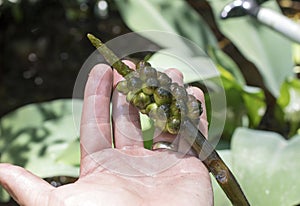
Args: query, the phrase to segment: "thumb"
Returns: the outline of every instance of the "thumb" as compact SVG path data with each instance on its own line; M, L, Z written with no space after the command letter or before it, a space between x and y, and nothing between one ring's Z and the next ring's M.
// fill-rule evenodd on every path
M54 189L50 184L21 167L8 164L4 163L0 163L0 184L20 205L26 205L30 206L41 205L47 205L48 200L50 191Z

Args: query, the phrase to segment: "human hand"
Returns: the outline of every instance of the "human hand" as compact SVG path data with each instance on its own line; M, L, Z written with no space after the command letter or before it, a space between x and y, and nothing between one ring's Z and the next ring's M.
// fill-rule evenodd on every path
M30 206L41 205L57 206L98 205L213 205L212 190L208 171L201 161L192 156L183 156L171 151L152 151L144 149L140 127L138 111L126 102L125 96L115 91L112 98L113 106L112 112L113 118L112 126L110 122L110 99L113 87L121 77L106 65L96 65L91 72L86 86L81 124L81 162L79 179L74 183L55 188L40 178L20 167L7 164L0 164L0 183L20 205ZM176 69L166 71L174 81L182 82L182 76ZM161 134L156 137L154 141L165 141L172 142L174 137L170 135ZM205 111L200 121L202 133L207 134L207 125ZM203 101L203 95L199 89L189 88L190 92ZM112 149L112 138L114 142L115 149ZM127 62L129 66L133 67L133 63ZM164 165L171 160L172 164Z

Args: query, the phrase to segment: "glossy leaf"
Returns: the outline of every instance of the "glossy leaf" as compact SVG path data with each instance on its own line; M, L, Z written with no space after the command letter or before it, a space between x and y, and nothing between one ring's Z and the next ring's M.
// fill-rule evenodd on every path
M175 1L171 0L144 0L134 1L136 0L121 1L115 0L123 19L130 28L134 31L153 30L175 34L177 34L195 42L202 48L206 48L212 45L216 45L216 41L208 27L202 19L185 1L179 0ZM142 34L162 47L167 47L171 44L181 45L180 38L171 40L158 38L160 36L152 36L154 35L147 36L147 33ZM186 48L183 44L181 48Z
M300 201L300 180L298 176L298 172L300 169L300 162L298 161L300 157L299 148L300 150L300 134L290 140L286 140L277 133L271 132L252 130L244 128L240 128L235 133L231 145L231 151L219 151L219 153L232 170L249 200L251 205L261 206L268 205L276 206L285 205L297 205ZM215 180L213 180L213 184L215 195L215 205L230 205L225 196L217 184Z
M78 139L75 140L69 144L67 148L57 157L56 161L60 163L63 163L69 165L80 166L80 144Z
M242 95L245 106L247 111L247 115L249 119L249 127L250 127L254 128L258 126L264 114L265 114L266 108L265 96L263 90L257 87L244 86Z
M247 59L255 64L263 77L267 87L272 94L277 97L279 94L279 88L284 79L292 75L293 62L292 61L292 43L286 38L262 24L261 24L253 18L249 16L239 17L226 20L220 20L220 14L225 5L233 1L230 0L221 0L217 1L213 0L209 0L209 2L212 7L219 29L234 43ZM280 12L278 6L275 1L269 1L261 5Z
M155 133L155 128L153 120L150 119L147 115L143 114L140 113L140 118L142 133L144 141L144 147L148 149L151 149L153 141L154 131Z
M277 98L277 102L280 107L284 112L284 119L290 123L290 135L294 135L300 127L300 80L295 78L293 79L287 79L282 85L280 91L280 95L278 99Z
M150 61L154 66L164 69L172 67L180 70L185 75L185 82L192 82L207 78L214 77L219 75L215 68L211 63L211 59L204 53L210 49L217 48L217 41L207 25L194 9L190 7L188 3L182 0L172 1L174 0L142 0L138 1L132 0L125 1L115 1L126 24L135 32L144 31L150 31L138 33L165 49L153 55Z
M79 125L74 125L74 119L78 119L81 114L82 100L77 100L64 99L49 102L32 104L24 106L1 118L0 125L0 146L1 162L5 162L15 164L23 167L43 178L57 176L68 176L77 177L79 173L79 145L78 141L74 145L74 141L78 140L79 134ZM4 200L5 195L0 195L0 200ZM67 158L66 155L74 158Z
M202 53L200 56L194 57L189 56L184 53L180 52L175 48L171 49L167 49L157 52L153 55L149 61L151 65L160 70L163 71L169 68L176 68L181 71L184 75L184 82L189 83L203 80L216 77L220 75L218 71L210 58L206 55L205 55L203 51L198 51L198 53ZM195 45L188 46L194 50L200 49ZM187 46L192 43L186 42Z

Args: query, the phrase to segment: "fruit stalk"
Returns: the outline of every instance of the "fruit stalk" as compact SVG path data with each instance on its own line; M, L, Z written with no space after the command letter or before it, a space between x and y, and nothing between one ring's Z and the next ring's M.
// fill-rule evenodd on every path
M192 124L188 119L184 123L184 130L186 131L185 138L192 146L193 150L197 153L202 161L215 178L222 189L230 200L233 205L246 206L250 205L247 199L234 176L223 160L221 158L216 151L207 140L200 130L196 128L194 124ZM196 135L196 137L192 137Z
M98 39L93 35L91 34L87 34L87 36L90 41L98 50L104 57L108 63L114 67L118 72L120 74L123 76L125 76L132 72L133 70L129 68L126 64L122 63L117 56Z
M136 72L123 63L117 56L98 39L91 34L87 35L91 42L104 57L108 63L124 77L128 76L127 81L119 82L121 83L117 89L121 92L127 95L127 100L134 105L139 108L141 112L151 116L151 110L155 119L156 117L157 127L166 124L161 129L172 134L179 134L179 127L183 127L180 134L191 146L194 151L198 154L198 158L204 163L207 168L213 175L233 205L245 206L250 205L240 187L237 181L227 166L201 132L197 127L198 122L196 116L200 116L202 112L201 104L192 96L187 94L184 88L170 82L172 80L163 73L156 72L155 68L151 68L149 63L143 62L136 66L140 71ZM161 120L164 115L167 120L164 122ZM148 76L156 78L144 78L146 74ZM169 98L170 94L177 98ZM145 87L140 86L147 83ZM150 82L146 79L153 79ZM184 99L187 101L178 101Z

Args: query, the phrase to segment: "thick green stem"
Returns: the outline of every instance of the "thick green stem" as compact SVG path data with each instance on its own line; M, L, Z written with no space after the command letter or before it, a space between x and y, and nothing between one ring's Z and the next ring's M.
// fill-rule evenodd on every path
M87 34L87 38L88 37L90 41L104 57L106 61L124 77L134 70L131 69L118 58L110 49L106 47L106 45L102 43L100 39L96 38L95 36L91 34Z

